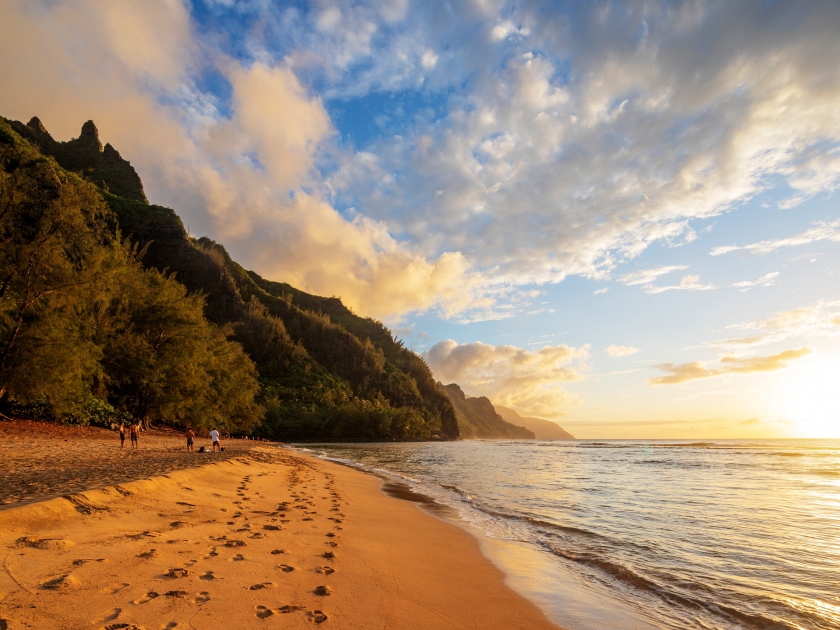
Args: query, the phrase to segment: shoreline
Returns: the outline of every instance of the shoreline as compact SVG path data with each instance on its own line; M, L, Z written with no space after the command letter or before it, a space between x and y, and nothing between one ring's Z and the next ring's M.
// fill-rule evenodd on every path
M332 626L346 628L438 628L443 627L556 628L538 608L504 584L505 575L482 554L478 541L463 529L416 508L418 504L386 495L381 478L289 449L261 445L232 458L22 506L7 506L0 514L0 543L6 555L0 585L0 615L9 629L46 627L201 628L257 627L282 622L284 627Z

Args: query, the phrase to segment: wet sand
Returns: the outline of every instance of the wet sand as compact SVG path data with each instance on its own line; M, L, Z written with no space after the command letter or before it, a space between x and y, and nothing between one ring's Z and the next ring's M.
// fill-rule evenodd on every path
M418 504L384 495L378 479L342 466L251 442L227 458L199 466L211 456L165 460L179 470L0 510L0 551L4 560L0 578L0 628L61 628L128 629L318 627L355 628L555 628L538 609L504 585L502 573L481 555L478 544L469 534L418 509ZM40 457L41 471L51 470L48 457Z

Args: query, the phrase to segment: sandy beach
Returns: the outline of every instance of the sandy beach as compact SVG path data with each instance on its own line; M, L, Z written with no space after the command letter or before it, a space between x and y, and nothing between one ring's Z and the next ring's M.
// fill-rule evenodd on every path
M0 581L0 628L193 629L271 627L404 628L555 628L536 607L504 585L504 575L481 555L477 541L464 531L417 508L419 504L383 494L379 479L345 467L258 443L228 441L225 454L181 456L175 436L158 436L160 452L152 450L153 439L145 439L146 454L117 455L108 473L109 448L120 451L112 432L48 427L43 433L12 423L0 423L2 457L14 450L10 469L4 463L3 498L7 505L0 512L0 548L4 557ZM23 480L39 477L42 483L10 489L8 479ZM95 474L84 473L84 451L95 454ZM65 496L48 498L69 488Z

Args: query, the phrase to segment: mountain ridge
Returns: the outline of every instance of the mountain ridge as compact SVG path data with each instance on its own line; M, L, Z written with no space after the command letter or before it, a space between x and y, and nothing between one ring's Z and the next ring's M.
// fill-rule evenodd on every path
M448 385L438 384L438 388L446 394L454 406L460 432L463 438L474 439L535 439L535 434L526 428L509 423L501 415L497 413L492 403L485 397L467 397L458 384L453 383Z
M206 237L190 238L175 210L147 202L139 174L107 143L103 148L94 122L85 122L78 138L65 142L55 141L37 116L25 124L0 118L10 133L15 134L59 167L95 185L114 217L122 235L137 245L144 266L172 276L192 293L203 294L206 319L229 330L232 337L256 363L260 384L259 402L266 412L254 434L277 439L314 440L367 440L456 439L460 436L454 408L448 397L440 391L424 359L403 346L380 321L355 315L337 298L314 296L285 283L268 280L236 263L222 245Z

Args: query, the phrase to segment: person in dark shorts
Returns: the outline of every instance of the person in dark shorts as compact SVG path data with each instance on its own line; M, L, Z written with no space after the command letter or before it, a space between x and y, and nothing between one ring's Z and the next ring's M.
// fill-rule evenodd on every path
M192 428L188 427L185 433L187 444L187 452L193 452L193 447L195 434Z
M120 444L121 448L124 448L126 426L125 428L125 422L121 422L119 426L119 432Z
M210 432L210 437L212 444L213 452L216 452L217 447L221 453L221 448L219 434L217 430L214 427Z
M129 431L131 444L133 449L139 448L139 442L138 444L139 436L139 432L140 428L139 426L139 422L135 420L129 427Z

